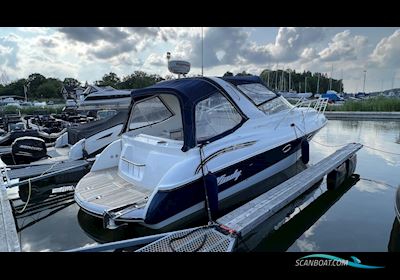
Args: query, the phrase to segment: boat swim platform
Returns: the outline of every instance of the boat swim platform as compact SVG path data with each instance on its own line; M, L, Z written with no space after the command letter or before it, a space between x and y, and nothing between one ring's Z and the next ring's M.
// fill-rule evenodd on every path
M244 238L279 211L293 202L303 194L309 190L325 176L339 167L354 155L354 154L364 146L358 143L351 143L339 149L332 154L275 187L218 219L217 224L223 225L224 228L230 230L224 234L214 227L209 227L205 226L201 231L195 228L156 235L119 241L96 246L74 249L69 251L80 251L95 252L107 250L109 251L121 249L129 247L142 245L142 248L136 250L136 252L173 252L170 245L173 244L176 252L192 252L201 245L203 246L196 251L203 252L225 252L235 250L235 245L238 237ZM226 239L214 237L219 234L224 235Z
M16 228L14 217L8 197L6 189L4 186L0 186L0 252L20 252L21 250Z

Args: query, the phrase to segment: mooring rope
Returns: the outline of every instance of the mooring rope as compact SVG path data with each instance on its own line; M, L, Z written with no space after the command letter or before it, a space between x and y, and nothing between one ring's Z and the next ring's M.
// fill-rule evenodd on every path
M28 197L26 202L23 208L21 209L23 210L17 211L15 211L19 214L22 214L25 210L27 206L29 203L31 195L32 189L31 183L31 179L29 177L28 182L29 189L28 196Z

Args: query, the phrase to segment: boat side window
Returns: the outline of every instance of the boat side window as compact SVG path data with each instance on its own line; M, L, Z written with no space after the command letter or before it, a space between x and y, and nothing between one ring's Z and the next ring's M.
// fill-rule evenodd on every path
M195 110L196 139L198 141L203 141L212 138L225 132L233 128L242 122L242 118L240 114L232 104L221 93L217 92L207 98L201 101L196 105Z
M131 118L129 126L129 130L137 129L143 127L152 125L166 120L173 116L173 114L168 108L161 100L159 97L153 97L140 101L135 104L131 114Z

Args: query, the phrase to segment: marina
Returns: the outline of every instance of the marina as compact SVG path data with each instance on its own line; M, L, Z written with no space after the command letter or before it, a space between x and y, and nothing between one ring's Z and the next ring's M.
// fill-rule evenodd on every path
M5 36L0 42L0 168L0 252L129 252L136 253L225 252L387 252L400 252L400 184L398 174L400 163L400 90L396 85L399 75L393 51L400 29L384 28L367 38L367 29L304 28L192 28L185 31L179 29L107 27L71 28L41 30L40 36L32 34L35 44L27 44L38 57L46 55L41 63L32 61L31 75L13 61L27 50L16 47L22 40L9 41L6 29L0 29ZM53 65L40 74L35 66L62 60L67 62L63 68ZM363 264L355 255L344 265L359 268L382 268ZM312 254L301 258L321 258L337 260L341 257L324 254ZM21 29L13 29L11 35L29 41ZM73 62L65 50L77 52ZM135 43L131 49L119 42ZM50 50L42 53L36 45ZM269 33L268 41L259 36ZM102 73L107 68L117 72Z

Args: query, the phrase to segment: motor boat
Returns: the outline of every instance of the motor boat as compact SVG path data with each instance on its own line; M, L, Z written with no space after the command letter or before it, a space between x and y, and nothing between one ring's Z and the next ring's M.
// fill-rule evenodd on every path
M105 228L115 228L125 223L136 223L154 229L166 229L204 215L208 198L214 192L219 209L229 207L240 193L251 191L252 186L287 168L301 158L306 162L308 158L308 142L327 122L323 112L327 102L317 102L319 106L297 107L292 105L283 97L272 91L256 76L242 77L203 77L185 78L161 82L147 88L136 90L132 98L129 115L121 138L108 145L97 157L90 171L78 183L75 190L75 200L81 209L91 215L102 218Z
M79 110L95 110L101 108L115 109L116 108L128 108L130 104L131 98L131 90L117 90L110 86L102 87L93 85L89 85L83 92L82 96L83 100L77 100Z
M29 135L19 135L22 137L15 137L8 152L1 155L1 161L6 165L14 165L30 163L35 164L46 164L64 161L69 161L93 157L100 152L109 144L118 139L128 116L128 109L122 110L101 110L97 112L98 118L97 120L73 126L69 126L64 132L58 133L53 146L48 146L43 139L39 138L45 133L43 131L35 130L35 134Z

